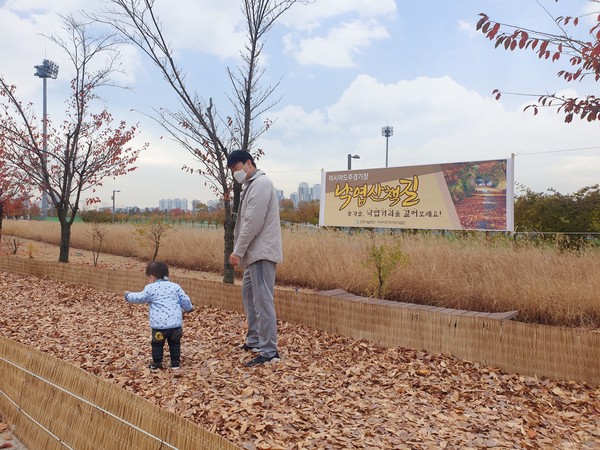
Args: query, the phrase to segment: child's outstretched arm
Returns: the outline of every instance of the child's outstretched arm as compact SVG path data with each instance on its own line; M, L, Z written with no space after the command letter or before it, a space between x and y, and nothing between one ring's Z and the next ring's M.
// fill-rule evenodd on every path
M193 305L190 298L184 291L182 288L179 288L178 293L180 306L184 312L191 312L193 309Z
M125 299L130 303L150 303L152 300L151 294L148 289L147 285L142 292L135 292L125 291Z

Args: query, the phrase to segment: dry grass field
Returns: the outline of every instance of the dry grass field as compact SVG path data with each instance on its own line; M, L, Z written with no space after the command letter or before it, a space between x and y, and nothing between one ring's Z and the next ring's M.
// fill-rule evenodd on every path
M340 288L357 295L371 295L375 287L375 268L369 261L369 249L375 246L394 248L399 245L408 263L396 266L387 279L386 299L452 308L490 312L519 310L518 320L554 325L600 328L600 276L600 251L563 252L551 247L511 241L505 237L473 236L459 238L418 234L389 235L369 233L349 233L315 228L307 229L283 229L284 262L278 266L277 285L320 290ZM220 275L223 263L223 230L219 228L196 228L188 226L176 226L166 231L157 256L174 267ZM100 251L100 264L105 254L137 258L140 262L147 261L152 253L152 248L140 241L134 225L126 224L95 225L105 234ZM2 253L8 253L11 240L27 239L58 245L60 240L59 223L4 220ZM72 228L71 255L78 249L93 250L93 224L75 223ZM27 244L26 251L31 258L36 258L35 244Z

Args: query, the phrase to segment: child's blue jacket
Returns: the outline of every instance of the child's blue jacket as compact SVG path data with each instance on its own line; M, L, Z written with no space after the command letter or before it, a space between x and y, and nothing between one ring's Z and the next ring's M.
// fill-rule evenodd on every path
M183 311L187 312L192 310L193 306L189 297L178 284L167 280L161 279L146 285L142 292L129 292L125 297L128 302L133 303L149 303L149 316L150 326L155 329L168 329L181 327L183 323Z

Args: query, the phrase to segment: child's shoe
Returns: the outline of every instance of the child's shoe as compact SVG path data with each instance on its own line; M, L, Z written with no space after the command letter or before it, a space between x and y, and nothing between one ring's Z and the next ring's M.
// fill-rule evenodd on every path
M160 363L153 362L148 366L150 370L154 371L158 370L162 368L162 364Z
M176 370L180 368L180 361L171 361L171 366L170 366L172 370Z

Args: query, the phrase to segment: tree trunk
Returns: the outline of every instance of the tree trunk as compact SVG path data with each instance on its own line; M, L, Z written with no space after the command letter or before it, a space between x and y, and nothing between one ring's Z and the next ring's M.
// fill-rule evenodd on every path
M3 202L0 202L0 249L1 247L2 239L2 235L3 217Z
M71 222L67 221L59 212L59 219L61 227L61 233L60 246L59 257L58 261L61 262L68 263L69 257L70 242L71 232Z
M224 235L224 269L223 282L229 284L233 284L235 277L235 269L229 262L229 257L233 251L234 243L234 232L235 222L232 217L231 210L231 202L227 199L224 203L225 212Z
M224 245L224 274L223 281L224 283L233 284L235 277L235 270L233 266L229 263L229 257L233 250L233 227L231 226L229 227L225 226Z

